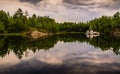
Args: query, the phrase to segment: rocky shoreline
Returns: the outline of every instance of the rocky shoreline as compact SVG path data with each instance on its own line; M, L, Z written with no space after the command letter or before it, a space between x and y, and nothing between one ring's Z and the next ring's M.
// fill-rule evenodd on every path
M111 35L115 37L120 38L120 29L116 29L112 31L111 34Z
M40 38L38 37L48 36L50 34L46 32L40 32L36 30L37 31L32 31L26 34L27 35L35 39Z

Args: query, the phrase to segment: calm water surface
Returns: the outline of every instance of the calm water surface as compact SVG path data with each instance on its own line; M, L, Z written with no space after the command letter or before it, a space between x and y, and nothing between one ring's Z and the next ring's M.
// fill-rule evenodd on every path
M64 36L54 36L45 38L35 39L31 39L19 37L1 37L0 42L0 74L120 74L120 48L119 39L116 39L118 40L112 38L112 40L106 39L106 37L99 37L91 39L87 38L86 38L83 36L76 35L72 36L71 35L67 36L66 35Z

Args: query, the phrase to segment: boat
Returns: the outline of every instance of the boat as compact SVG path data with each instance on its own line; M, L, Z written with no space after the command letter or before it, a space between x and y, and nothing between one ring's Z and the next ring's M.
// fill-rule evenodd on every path
M100 35L100 33L92 30L88 30L86 33L86 35L89 39L90 38L96 37Z

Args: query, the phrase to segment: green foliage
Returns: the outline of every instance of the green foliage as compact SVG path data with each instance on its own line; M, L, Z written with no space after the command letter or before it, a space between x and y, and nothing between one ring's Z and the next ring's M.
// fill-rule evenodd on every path
M118 12L116 13L112 16L103 16L99 18L96 18L92 20L87 22L88 23L81 22L77 23L69 22L60 23L56 23L54 19L50 18L47 16L41 17L43 16L38 16L35 14L34 14L30 17L28 17L28 13L27 11L23 12L22 9L19 8L12 17L11 15L10 17L9 12L6 13L5 11L1 10L0 13L0 33L16 33L29 32L33 30L36 30L41 31L41 30L45 32L55 33L59 33L74 32L87 32L85 31L90 29L97 31L101 33L109 33L113 30L115 29L119 29L120 27L120 13Z
M5 28L4 24L0 21L0 32L4 32Z
M61 23L59 26L59 31L62 32L86 32L84 31L88 30L89 26L85 23L81 22L79 23L65 22L66 23Z
M90 24L89 29L94 29L92 30L98 31L102 33L109 33L113 30L116 29L120 29L120 13L118 12L116 13L112 16L107 17L109 16L103 16L99 18L95 18L95 19L88 22L89 26Z
M15 13L12 18L11 16L10 18L10 15L5 13L4 11L1 11L1 14L0 14L2 22L0 22L0 27L1 25L0 32L0 33L4 33L1 31L5 31L4 30L8 32L9 33L20 33L26 31L36 30L41 31L41 30L45 32L57 33L60 32L84 32L90 27L84 23L81 22L77 24L75 23L70 22L60 23L56 23L54 19L52 19L47 16L41 17L42 16L37 16L34 14L33 13L32 17L27 18L28 14L28 12L23 13L22 9L19 8ZM6 26L5 26L6 24L8 28L6 30ZM4 22L9 21L6 23ZM4 17L4 18L1 17L5 16Z
M4 31L5 33L8 29L9 26L8 15L5 11L1 10L0 13L0 28L1 26L0 30L3 34ZM1 30L2 30L3 31L1 31ZM6 30L6 31L5 31L5 30Z

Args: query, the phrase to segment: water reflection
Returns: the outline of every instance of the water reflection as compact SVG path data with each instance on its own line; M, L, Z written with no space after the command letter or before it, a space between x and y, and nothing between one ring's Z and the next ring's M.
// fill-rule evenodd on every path
M1 38L0 49L0 56L1 54L0 63L0 74L83 74L81 73L90 74L109 74L107 73L114 74L119 74L120 72L120 55L117 54L120 54L120 40L116 40L115 38L110 38L105 36L99 37L97 37L93 39L86 38L84 35L60 35L58 36L52 36L45 38L35 39L30 39L22 37L5 37Z

